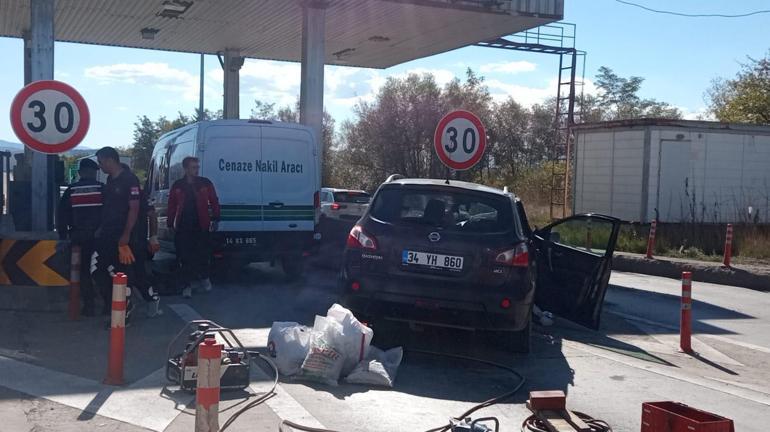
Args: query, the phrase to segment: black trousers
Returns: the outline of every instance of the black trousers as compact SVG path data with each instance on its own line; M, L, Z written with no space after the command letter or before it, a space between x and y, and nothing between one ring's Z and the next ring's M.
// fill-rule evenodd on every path
M188 230L175 232L175 248L180 267L179 280L183 287L189 286L192 281L209 278L210 272L211 244L211 237L209 232L201 230L189 231Z
M134 241L129 244L136 261L130 265L124 265L119 262L119 255L118 251L119 237L107 236L95 239L95 251L92 258L91 266L93 280L102 297L104 304L104 309L108 310L111 306L112 294L112 277L119 272L126 274L128 281L128 286L138 291L145 301L151 301L157 298L148 280L145 266L147 258L147 246L146 241Z

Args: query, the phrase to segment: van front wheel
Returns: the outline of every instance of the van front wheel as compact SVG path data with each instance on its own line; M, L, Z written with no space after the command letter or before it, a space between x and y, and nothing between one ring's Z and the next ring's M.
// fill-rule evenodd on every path
M300 279L304 271L304 258L300 255L291 255L289 256L283 256L281 259L281 264L284 272L288 280L293 281Z

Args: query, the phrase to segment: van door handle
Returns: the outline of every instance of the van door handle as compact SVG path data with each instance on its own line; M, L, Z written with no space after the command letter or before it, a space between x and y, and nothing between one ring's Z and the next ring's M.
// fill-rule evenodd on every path
M272 207L279 208L284 206L284 203L280 202L272 202L268 204L270 205L268 206Z

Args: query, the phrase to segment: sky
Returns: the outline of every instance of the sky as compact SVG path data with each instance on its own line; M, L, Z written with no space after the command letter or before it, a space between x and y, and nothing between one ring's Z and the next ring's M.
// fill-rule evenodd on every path
M595 91L590 82L600 66L608 66L621 76L640 76L645 78L640 95L667 102L681 109L689 119L705 113L704 93L716 77L733 77L748 57L763 57L770 48L770 13L741 18L689 18L653 13L612 0L565 0L565 22L576 24L576 48L586 51L586 77L589 91ZM135 122L140 115L175 117L179 111L190 115L198 105L200 55L79 44L57 43L55 47L55 79L69 83L81 92L90 107L91 121L89 133L79 147L130 146ZM338 122L354 118L354 106L361 101L371 101L388 76L404 76L411 72L432 72L440 85L456 77L463 78L468 67L482 75L494 99L498 102L510 97L527 106L555 96L558 56L517 52L478 47L467 47L382 70L327 66L325 70L325 107ZM281 106L294 104L299 97L300 65L295 63L254 60L247 59L241 71L241 117L248 117L255 99ZM709 13L736 14L769 8L767 0L678 0L635 0L644 6L687 13ZM22 40L0 37L0 111L9 109L13 98L23 85ZM215 56L205 56L205 107L212 110L222 109L222 71ZM8 114L0 117L0 140L18 142L11 128Z

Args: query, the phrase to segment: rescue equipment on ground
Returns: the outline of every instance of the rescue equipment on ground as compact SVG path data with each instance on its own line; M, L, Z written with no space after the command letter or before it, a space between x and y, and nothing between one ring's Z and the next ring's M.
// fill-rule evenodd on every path
M197 384L197 363L199 345L209 338L214 338L223 344L221 359L221 367L220 390L241 390L247 388L250 383L250 375L251 355L244 347L232 331L208 320L194 320L186 324L169 345L166 368L166 377L169 381L178 384L184 391L195 391ZM184 344L184 350L179 349Z

